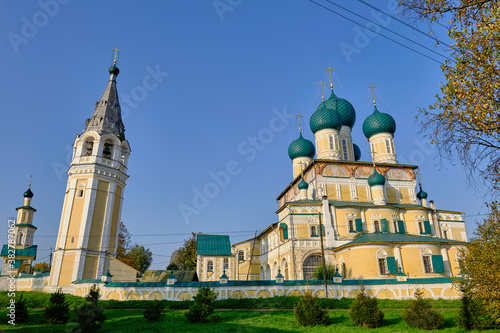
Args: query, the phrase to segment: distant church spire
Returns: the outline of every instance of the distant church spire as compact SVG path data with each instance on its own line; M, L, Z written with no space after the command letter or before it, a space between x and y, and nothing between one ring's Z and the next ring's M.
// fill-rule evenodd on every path
M119 102L116 86L116 78L119 73L119 70L116 66L116 53L121 50L115 49L115 57L113 66L109 68L110 78L107 86L99 102L96 103L96 107L91 118L87 119L85 129L85 131L95 131L100 134L112 133L119 137L121 140L125 140L125 131L121 115L121 108Z

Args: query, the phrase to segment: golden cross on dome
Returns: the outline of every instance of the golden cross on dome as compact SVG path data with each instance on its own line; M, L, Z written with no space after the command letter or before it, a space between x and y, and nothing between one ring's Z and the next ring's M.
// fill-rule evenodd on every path
M30 175L29 188L31 187L32 175Z
M305 117L299 114L301 113L298 114L294 116L298 117L299 123L299 132L301 132L301 118Z
M415 173L418 178L419 185L421 186L421 181L420 177L421 173L420 174L419 169L417 169L417 171Z
M374 159L375 155L376 152L373 150L371 150L370 153L372 156L372 162L375 169L375 163Z
M324 71L329 71L330 79L330 87L333 91L333 85L332 72L333 70L333 72L337 70L331 68L331 67L326 68L328 69L324 69Z
M323 83L322 81L316 84L320 85L321 89L322 99L323 102L324 100L323 86L327 84L325 83Z
M374 89L378 87L371 85L366 88L370 88L372 93L373 100L373 104L376 105L376 103L374 93Z
M115 51L114 59L113 63L114 63L115 66L117 62L117 58L118 52L123 51L116 48L111 50L114 51Z

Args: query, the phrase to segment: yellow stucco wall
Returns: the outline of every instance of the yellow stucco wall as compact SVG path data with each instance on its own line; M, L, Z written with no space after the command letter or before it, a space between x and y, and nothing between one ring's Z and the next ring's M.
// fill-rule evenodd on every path
M80 235L80 228L82 219L85 200L84 201L85 196L81 198L79 198L75 195L71 204L71 213L69 223L68 231L64 248L77 248L78 239ZM81 184L87 185L87 179L79 179L77 182L77 188Z
M92 222L89 237L88 245L88 249L93 250L99 251L102 237L103 226L106 209L107 200L109 187L109 182L99 180L98 183L96 196L94 210L92 218Z
M75 259L75 255L73 254L64 254L62 260L58 286L67 286L71 285L74 266Z
M120 209L121 196L122 192L122 188L118 186L116 188L116 192L114 197L114 201L112 219L111 223L108 250L109 253L115 253L116 250L115 247L116 238L119 231L118 230L118 225L119 221L118 220Z
M93 255L87 254L85 258L84 268L83 272L82 279L98 279L97 275L98 257Z

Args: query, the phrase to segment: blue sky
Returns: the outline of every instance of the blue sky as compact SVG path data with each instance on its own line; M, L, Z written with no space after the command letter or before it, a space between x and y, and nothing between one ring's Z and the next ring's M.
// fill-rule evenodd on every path
M298 122L285 115L300 113L305 116L303 135L313 141L308 122L322 98L316 82L329 80L324 69L330 66L336 69L334 83L336 94L349 100L357 111L357 120L353 130L353 140L361 148L363 161L370 160L368 143L361 130L362 121L373 111L368 85L375 84L379 111L390 113L396 120L395 146L399 161L420 165L424 188L439 209L466 211L469 237L474 227L474 215L485 212L482 198L467 186L462 168L451 164L440 165L436 152L415 123L416 110L433 102L442 78L438 63L366 30L366 22L323 0L316 1L363 24L359 26L306 0L148 1L71 1L67 0L17 1L0 1L0 45L2 60L0 64L0 104L3 128L0 132L3 161L0 165L0 220L5 222L0 234L6 239L7 219L15 215L32 173L33 206L37 208L34 223L38 228L34 242L39 245L38 261L48 261L49 247L54 247L63 203L71 146L103 93L109 77L107 70L112 63L112 48L120 48L118 86L127 138L132 148L122 218L132 235L132 240L150 248L154 254L153 269L162 269L168 264L169 256L192 232L229 233L233 243L247 239L277 220L277 195L292 181L292 166L287 154L288 145L298 137ZM381 16L359 1L336 1L356 13L376 21L418 43L444 54L443 47L436 48L432 40L395 21ZM443 58L386 31L380 32L439 61ZM397 14L396 1L370 1L376 7ZM229 168L232 174L215 188L212 177ZM194 203L197 191L203 192L207 186L211 197ZM434 35L446 40L446 30L436 25ZM181 208L188 206L193 214L181 214ZM420 30L430 31L426 24L415 24Z

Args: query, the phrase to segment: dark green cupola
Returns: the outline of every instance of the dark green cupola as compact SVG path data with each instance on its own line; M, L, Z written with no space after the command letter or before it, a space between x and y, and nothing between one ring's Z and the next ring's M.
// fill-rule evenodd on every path
M298 185L298 189L301 190L305 189L306 191L308 188L308 183L304 180L303 176L302 178Z
M113 66L109 68L109 72L110 74L114 74L116 76L118 75L120 71L119 70L116 66L117 65L113 65Z
M364 134L366 138L370 138L374 135L381 133L389 133L394 135L396 128L396 124L392 116L386 113L382 113L378 111L378 110L375 104L374 111L371 115L367 117L363 123L362 128Z
M374 186L382 186L385 184L386 180L384 176L377 172L377 171L374 165L374 171L368 178L368 182L369 186L373 187Z
M419 192L416 194L418 195L416 195L419 200L423 200L427 199L428 195L425 191L423 191L421 184L419 184L420 188Z
M340 131L342 127L342 119L338 111L327 107L326 102L322 102L318 108L313 114L310 119L310 127L312 132L315 133L323 129L335 129Z
M24 193L24 198L32 198L33 196L33 194L30 188L27 188L29 189L25 192Z
M355 161L360 161L361 157L361 151L359 147L355 144L353 142L353 147L354 157Z
M307 157L314 158L315 153L315 149L314 144L310 141L305 138L304 139L300 131L299 136L299 138L295 140L289 145L288 152L290 159L294 159L298 157Z
M332 88L330 97L325 101L325 104L328 109L334 110L338 112L340 116L342 121L342 125L347 126L353 129L356 119L356 114L354 108L350 102L342 98L337 97L334 93Z

